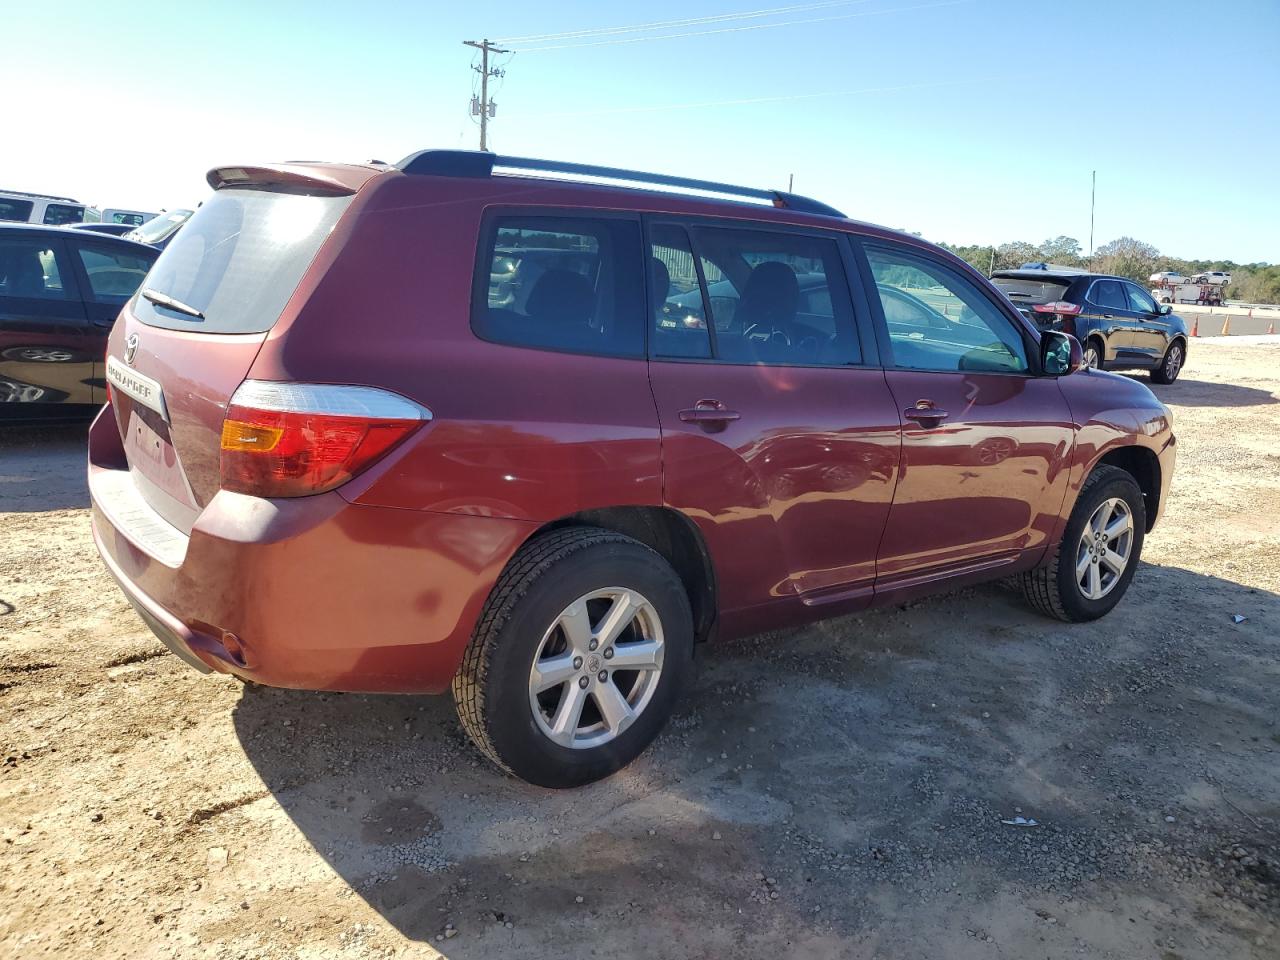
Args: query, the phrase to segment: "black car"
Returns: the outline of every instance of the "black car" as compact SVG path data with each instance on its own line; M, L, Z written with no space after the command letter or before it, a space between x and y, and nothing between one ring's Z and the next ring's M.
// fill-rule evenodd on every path
M0 224L0 421L83 417L105 402L104 359L107 337L122 305L134 294L160 252L156 249L108 235L32 224Z
M994 272L991 279L1024 315L1042 329L1058 330L1075 336L1082 344L1086 366L1104 369L1147 369L1154 383L1172 384L1186 361L1189 335L1186 320L1172 313L1171 306L1158 304L1147 290L1125 278L1044 264L1028 264L1019 269Z

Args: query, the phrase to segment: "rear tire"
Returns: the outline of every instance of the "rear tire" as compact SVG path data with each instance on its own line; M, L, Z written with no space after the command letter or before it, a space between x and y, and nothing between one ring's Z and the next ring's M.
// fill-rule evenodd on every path
M517 551L491 592L452 686L461 725L479 749L506 772L536 785L559 788L577 786L608 776L638 756L663 727L690 674L694 634L689 601L681 580L661 555L631 538L598 528L568 528L541 535ZM610 630L610 615L625 627Z
M1172 384L1177 378L1185 361L1185 348L1181 341L1175 341L1168 348L1158 367L1150 371L1149 375L1152 382L1158 384Z
M1098 338L1094 337L1088 339L1085 344L1082 360L1082 366L1091 369L1101 369L1106 348Z
M1091 474L1082 488L1060 541L1047 564L1020 576L1023 593L1029 605L1043 614L1067 622L1084 622L1100 618L1116 606L1127 590L1139 563L1146 528L1145 507L1142 492L1132 475L1116 467L1100 464ZM1110 517L1115 524L1104 542L1097 536L1105 532L1106 517L1099 531L1091 524L1107 506L1114 505ZM1117 544L1124 557L1124 567L1117 573L1109 564L1116 563ZM1128 515L1127 542L1118 531L1121 517ZM1092 582L1103 593L1089 597L1086 590Z

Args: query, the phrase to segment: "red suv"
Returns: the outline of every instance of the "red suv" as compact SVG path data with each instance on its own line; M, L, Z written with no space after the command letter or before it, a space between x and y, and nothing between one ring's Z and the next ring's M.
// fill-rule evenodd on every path
M858 223L811 199L721 184L467 152L425 151L395 166L306 164L219 168L208 176L214 192L165 251L115 325L107 353L110 402L91 428L89 463L95 539L104 560L147 625L189 665L271 685L339 691L440 692L451 687L466 732L501 767L538 785L580 785L634 759L663 726L690 671L696 643L801 623L1015 574L1034 607L1069 622L1101 617L1123 596L1167 492L1175 459L1169 412L1141 383L1080 367L1079 345L1061 332L1035 330L997 290L960 260L913 236Z

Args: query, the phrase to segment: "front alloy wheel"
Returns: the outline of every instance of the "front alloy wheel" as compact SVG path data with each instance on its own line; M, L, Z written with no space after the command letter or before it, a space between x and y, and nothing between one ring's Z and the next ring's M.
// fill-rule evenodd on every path
M1177 379L1184 362L1184 348L1180 342L1174 342L1168 349L1159 367L1152 371L1150 375L1152 381L1158 384L1171 384Z
M1131 512L1123 499L1112 497L1103 502L1093 513L1081 534L1076 553L1076 570L1077 584L1086 599L1098 601L1115 589L1127 567L1132 549L1134 528Z

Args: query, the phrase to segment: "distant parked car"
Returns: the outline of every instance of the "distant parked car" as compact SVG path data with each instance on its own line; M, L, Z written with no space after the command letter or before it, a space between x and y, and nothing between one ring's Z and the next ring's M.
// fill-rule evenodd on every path
M126 234L125 239L149 245L159 250L163 250L192 215L193 211L189 209L177 209L161 213L148 222Z
M76 230L92 232L117 236L122 236L136 229L134 225L123 223L92 222L88 223L67 224L67 228Z
M1149 282L1153 284L1177 284L1186 282L1187 278L1182 274L1175 271L1162 271L1152 274L1149 278Z
M1230 283L1231 277L1231 273L1220 271L1211 271L1195 275L1191 279L1191 283L1205 283L1213 285L1226 285Z
M121 306L133 295L158 255L154 249L110 236L54 227L0 224L0 421L77 417L91 414L106 401L103 361L108 335Z
M101 211L101 222L109 224L120 224L132 227L138 227L159 215L155 213L113 208L106 208Z
M1150 293L1128 279L1073 270L1069 272L1051 269L1025 268L994 273L991 279L1020 310L1042 330L1057 330L1076 336L1084 350L1085 365L1102 369L1147 369L1154 383L1167 384L1175 381L1187 357L1188 329L1185 319L1171 313L1171 306L1158 304Z
M54 225L63 225L98 220L98 211L86 204L64 197L13 191L0 191L0 221Z

